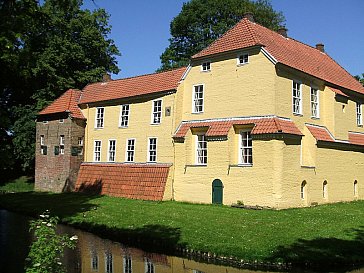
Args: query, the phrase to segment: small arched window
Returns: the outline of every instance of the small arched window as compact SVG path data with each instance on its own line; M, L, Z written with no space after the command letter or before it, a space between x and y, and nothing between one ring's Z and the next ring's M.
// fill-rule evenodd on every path
M306 199L306 186L307 184L305 180L301 183L300 192L300 196L302 200Z
M325 198L325 200L328 196L328 184L326 180L323 182L323 189L322 187L323 193L323 198Z
M357 197L358 195L358 182L356 179L354 182L354 189L353 187L354 191L354 196Z

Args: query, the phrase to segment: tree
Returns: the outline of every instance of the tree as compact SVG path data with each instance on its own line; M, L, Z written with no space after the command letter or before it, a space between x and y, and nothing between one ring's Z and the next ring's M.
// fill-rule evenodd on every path
M22 169L33 170L36 113L69 88L77 88L82 89L87 83L99 81L106 72L119 73L115 57L119 52L114 43L108 36L111 30L108 21L109 17L104 9L98 9L92 12L88 10L81 10L83 0L47 0L38 2L37 0L0 0L0 44L2 51L0 51L0 64L2 68L0 74L0 102L6 110L5 117L0 119L0 136L5 135L12 137L14 157L21 161Z
M359 75L355 76L355 77L364 87L364 74L363 72L361 76Z
M285 19L281 12L274 11L269 0L260 0L256 1L250 0L193 0L183 4L182 11L172 21L170 25L170 31L172 38L169 39L170 44L160 56L161 62L160 72L166 70L187 65L191 56L202 50L223 34L240 20L246 12L252 12L256 22L271 29L277 30L283 23Z

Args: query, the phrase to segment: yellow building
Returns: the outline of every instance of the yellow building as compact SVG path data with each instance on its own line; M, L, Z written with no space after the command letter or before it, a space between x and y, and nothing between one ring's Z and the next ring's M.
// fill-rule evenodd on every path
M192 57L189 67L171 71L87 85L84 89L78 104L88 122L85 129L84 158L77 179L76 190L99 189L102 194L152 200L172 200L202 203L239 204L277 208L299 207L325 203L364 199L364 140L363 117L364 87L325 53L323 44L311 47L288 37L285 29L275 32L245 18L208 47Z

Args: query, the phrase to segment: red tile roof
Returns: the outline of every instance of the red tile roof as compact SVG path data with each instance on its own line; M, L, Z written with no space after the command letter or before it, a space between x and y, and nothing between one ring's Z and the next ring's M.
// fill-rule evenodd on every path
M76 89L70 89L66 91L66 92L44 109L37 114L39 115L43 115L59 113L70 112L71 117L81 119L86 119L82 113L82 112L78 106L78 102L81 95L81 91Z
M345 97L350 97L344 93L339 89L331 87L328 88L333 91L333 92L337 94Z
M349 141L351 144L360 145L364 145L364 133L350 132L348 134Z
M266 117L255 117L243 118L221 119L212 120L194 121L183 121L178 128L174 134L174 138L184 138L186 134L190 128L196 128L207 127L206 136L210 137L227 136L230 129L233 125L252 125L253 128L251 133L256 135L261 134L268 134L281 133L299 135L303 136L301 132L291 120L273 116Z
M195 59L230 51L256 46L262 46L277 62L288 66L316 77L330 83L359 93L364 94L364 88L357 80L325 53L317 49L297 41L291 38L286 38L279 34L258 24L252 22L244 18L222 36L206 48L192 57L192 59Z
M186 70L186 67L182 67L177 69L165 72L144 75L112 81L95 83L87 85L83 90L81 98L79 102L80 104L125 98L166 91L176 90L181 79Z
M335 140L329 131L326 127L314 125L306 124L306 126L310 132L314 137L316 140L321 141L335 142Z
M82 163L79 171L75 190L81 192L93 192L113 196L133 199L154 200L159 201L163 199L164 192L170 166L169 164L139 164L117 163L112 164L106 163Z

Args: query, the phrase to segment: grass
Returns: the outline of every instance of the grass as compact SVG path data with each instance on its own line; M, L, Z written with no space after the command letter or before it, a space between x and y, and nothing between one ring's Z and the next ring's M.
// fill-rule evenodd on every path
M153 247L157 250L172 251L176 249L183 248L249 261L256 261L264 263L288 263L299 266L346 265L354 264L359 266L364 264L364 256L361 252L364 248L364 202L360 201L319 206L311 208L282 210L282 211L263 210L259 211L238 209L222 206L191 204L170 201L166 202L155 202L123 199L104 196L90 196L73 193L69 194L32 193L25 193L3 194L0 199L0 207L32 215L36 215L49 208L53 214L60 216L63 222L136 246L142 246Z
M34 183L33 183L31 178L26 176L22 176L16 179L6 182L4 185L0 185L0 191L11 192L29 192L34 190Z

